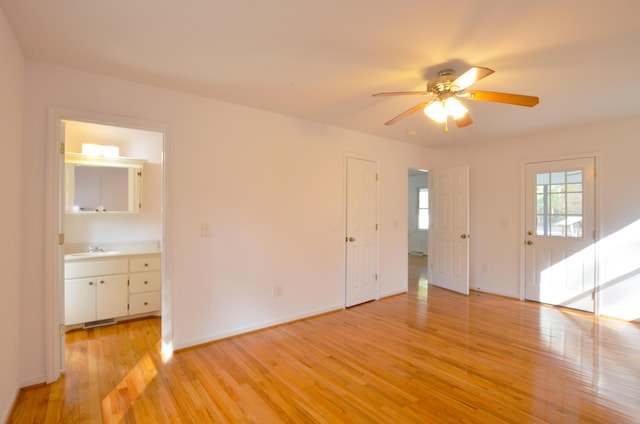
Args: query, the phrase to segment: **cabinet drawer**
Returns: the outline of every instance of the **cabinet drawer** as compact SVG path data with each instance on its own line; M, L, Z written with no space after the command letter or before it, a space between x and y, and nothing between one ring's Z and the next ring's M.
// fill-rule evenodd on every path
M144 293L134 294L130 296L130 305L129 314L136 314L147 313L160 310L161 306L161 296L159 291L152 292Z
M110 260L80 261L65 263L65 278L74 278L89 277L99 275L103 275L124 274L128 273L129 261L126 259L114 259Z
M159 254L155 256L139 258L135 258L130 260L130 272L139 272L159 270L161 269L161 259Z
M129 289L130 293L137 293L153 291L159 291L161 288L161 275L159 271L153 271L151 272L146 272L134 273L130 274L130 285Z

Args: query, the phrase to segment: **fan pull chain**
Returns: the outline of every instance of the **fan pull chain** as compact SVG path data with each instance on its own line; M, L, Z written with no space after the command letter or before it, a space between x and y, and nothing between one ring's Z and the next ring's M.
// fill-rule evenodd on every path
M445 133L448 133L449 132L448 125L448 116L445 121Z

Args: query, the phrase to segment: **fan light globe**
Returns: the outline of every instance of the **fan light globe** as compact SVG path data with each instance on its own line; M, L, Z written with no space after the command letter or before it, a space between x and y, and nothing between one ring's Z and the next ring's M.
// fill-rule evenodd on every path
M463 106L458 100L452 97L450 97L445 100L445 109L448 115L450 115L456 120L464 116L469 110Z
M425 106L424 111L425 115L437 122L442 123L446 122L447 118L447 114L444 107L442 101L435 101Z
M436 122L443 123L447 121L447 116L452 116L454 120L456 120L464 116L468 111L458 100L450 96L449 98L432 102L424 108L424 114Z

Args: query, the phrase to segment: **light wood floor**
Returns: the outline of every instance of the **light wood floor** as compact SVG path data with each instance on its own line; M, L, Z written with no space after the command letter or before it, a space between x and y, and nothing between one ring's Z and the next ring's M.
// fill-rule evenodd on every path
M9 423L77 423L92 422L161 423L253 422L260 423L445 423L449 422L526 423L638 423L640 418L640 326L624 322L595 318L591 315L475 292L468 297L426 285L424 259L411 257L410 293L309 319L175 353L165 361L160 354L159 319L148 319L69 333L66 351L67 375L54 384L22 389Z

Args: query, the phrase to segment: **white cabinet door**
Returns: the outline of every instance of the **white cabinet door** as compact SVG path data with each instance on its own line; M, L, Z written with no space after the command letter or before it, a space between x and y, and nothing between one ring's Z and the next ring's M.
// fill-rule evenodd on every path
M122 316L128 315L128 275L121 275L103 276L97 277L97 292L96 315L97 320L112 318Z
M72 325L91 321L95 320L96 312L96 278L80 278L76 279L65 280L65 325Z

